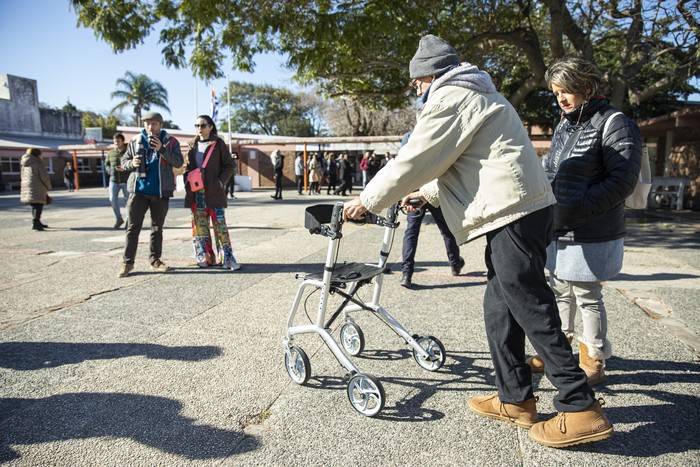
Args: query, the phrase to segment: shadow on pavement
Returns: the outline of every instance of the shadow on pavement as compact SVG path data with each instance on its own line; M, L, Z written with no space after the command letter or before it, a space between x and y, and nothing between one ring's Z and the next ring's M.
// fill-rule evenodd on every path
M113 359L137 356L143 356L150 359L189 361L198 361L212 359L222 354L221 348L213 346L185 346L171 347L154 344L128 343L73 343L51 342L5 342L0 344L0 367L23 371L52 368L64 365L80 363L87 360Z
M635 275L620 273L611 280L616 281L672 281L682 279L692 279L700 277L699 275L685 274L663 273L657 273L646 275Z
M473 390L479 394L496 392L492 367L482 367L477 364L478 360L492 361L489 352L448 352L445 365L435 372L425 371L426 378L413 378L391 377L376 375L382 383L400 385L410 388L410 396L397 402L395 406L385 406L381 413L374 418L384 420L410 422L426 422L438 420L446 417L443 412L423 407L426 402L439 391L463 391L464 382L468 380L471 385L478 384ZM382 360L389 361L413 359L411 349L401 349L397 350L368 350L353 358L360 360ZM344 377L320 375L310 379L306 386L316 389L331 390L347 390L347 381ZM440 378L431 377L432 374L440 375Z
M618 430L614 436L608 440L598 443L575 446L569 449L583 452L602 453L635 458L653 457L668 453L693 451L700 449L700 428L697 421L700 417L700 398L691 395L652 389L649 388L679 384L689 392L688 385L700 383L700 364L682 362L623 359L614 357L606 361L606 370L612 372L604 383L593 387L597 397L611 397L604 408L606 415L613 424L634 426L624 431ZM651 399L660 402L657 404L614 406L609 402L614 396L630 394L637 398ZM549 419L550 415L546 415L541 419Z
M7 462L21 457L11 446L40 444L67 440L105 437L129 439L165 452L181 456L193 460L216 459L256 449L259 443L256 438L245 435L241 432L197 424L196 420L180 415L183 406L179 401L161 397L114 393L70 393L36 399L0 398L0 415L21 410L22 414L12 419L12 429L0 434L0 462Z

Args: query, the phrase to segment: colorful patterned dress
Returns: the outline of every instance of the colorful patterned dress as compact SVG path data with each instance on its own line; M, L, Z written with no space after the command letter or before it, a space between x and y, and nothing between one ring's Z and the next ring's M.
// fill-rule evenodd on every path
M207 267L219 263L225 268L235 270L240 268L233 253L225 217L225 208L207 208L204 194L205 188L194 193L195 200L191 207L192 215L192 227L194 251L199 267ZM215 253L209 226L213 227L216 249Z

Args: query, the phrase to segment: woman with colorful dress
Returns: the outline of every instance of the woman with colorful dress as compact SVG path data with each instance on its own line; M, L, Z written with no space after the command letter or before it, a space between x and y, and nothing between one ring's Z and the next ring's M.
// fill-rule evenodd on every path
M218 137L215 123L208 115L202 115L197 118L195 125L197 134L188 151L184 175L186 192L185 199L185 206L191 209L193 244L198 267L207 267L219 264L224 268L234 271L241 268L233 253L225 217L225 208L227 207L226 184L234 172L233 161L226 143ZM188 181L188 174L200 169L203 188L199 189ZM211 231L212 226L214 234L215 250L213 245Z

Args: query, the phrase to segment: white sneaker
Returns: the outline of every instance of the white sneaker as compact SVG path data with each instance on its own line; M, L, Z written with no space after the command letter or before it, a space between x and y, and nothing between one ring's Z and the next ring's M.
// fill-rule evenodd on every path
M241 264L236 262L237 261L232 261L232 262L225 264L224 267L225 269L229 269L232 271L236 271L241 269L242 268Z

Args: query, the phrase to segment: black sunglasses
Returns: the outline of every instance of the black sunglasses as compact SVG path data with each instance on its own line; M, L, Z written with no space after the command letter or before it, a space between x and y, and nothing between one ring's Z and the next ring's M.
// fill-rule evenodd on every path
M203 124L194 124L194 127L197 128L205 128L211 125L208 124L206 123Z

